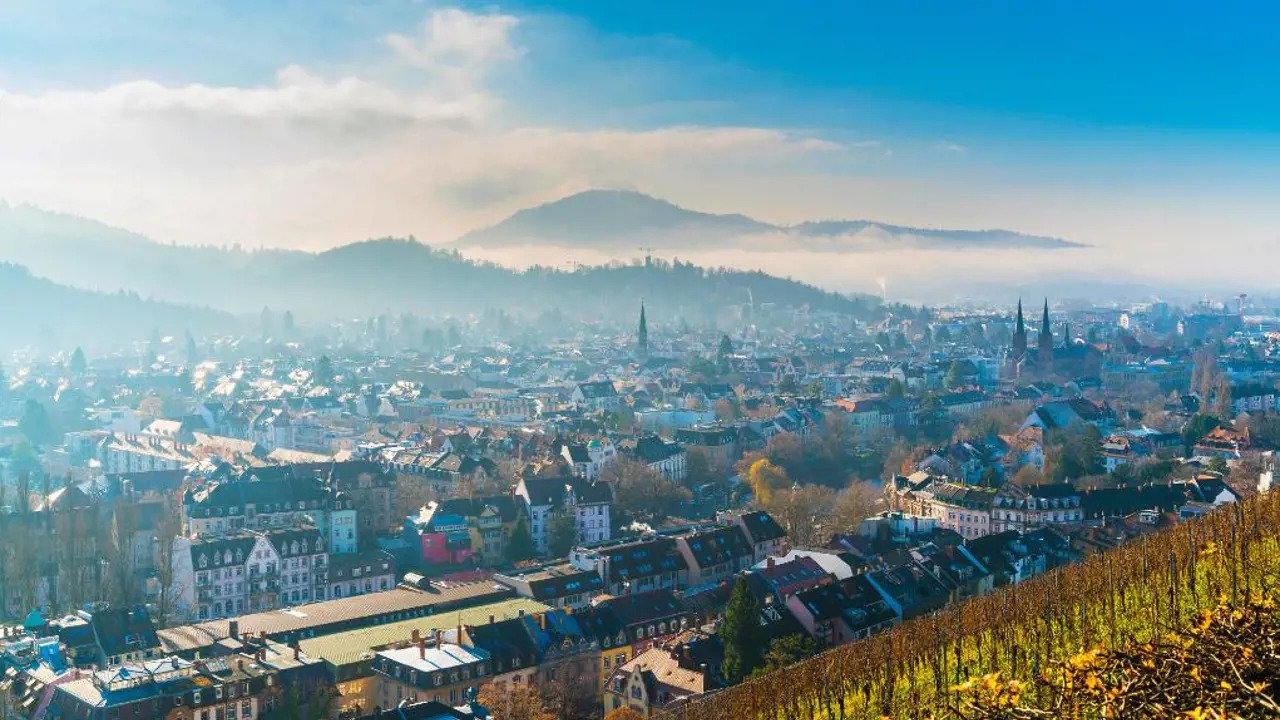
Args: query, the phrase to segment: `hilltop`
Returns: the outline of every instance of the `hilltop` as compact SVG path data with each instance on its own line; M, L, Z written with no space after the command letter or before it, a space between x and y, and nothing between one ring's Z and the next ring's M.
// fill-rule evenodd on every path
M640 242L659 248L688 249L738 246L770 236L784 240L790 248L838 252L852 252L881 248L922 248L946 250L997 249L1032 249L1047 250L1083 247L1076 243L1052 237L1025 234L1003 229L963 230L918 228L864 220L822 220L783 226L762 222L740 214L713 214L687 209L662 199L632 191L612 190L588 190L517 212L493 226L468 233L458 240L460 246L496 247L545 244L603 249L632 249Z

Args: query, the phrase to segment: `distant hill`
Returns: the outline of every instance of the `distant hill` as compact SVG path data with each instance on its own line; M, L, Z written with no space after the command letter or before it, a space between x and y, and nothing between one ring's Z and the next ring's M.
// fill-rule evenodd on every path
M756 221L740 214L720 215L687 210L669 202L636 192L607 190L590 190L517 212L497 225L466 234L458 241L461 246L497 246L540 243L552 243L606 248L617 247L632 249L638 242L653 243L692 240L705 244L731 240L736 237L777 232L778 227Z
M527 316L557 310L569 317L601 319L631 317L644 297L656 316L710 319L727 305L753 302L868 314L878 303L824 291L811 285L758 272L703 268L681 263L584 267L572 272L542 267L520 271L464 258L456 251L435 249L410 240L383 239L360 242L323 252L259 251L159 244L145 237L79 217L0 204L0 260L28 267L32 274L75 287L112 293L124 290L144 298L207 307L238 314L255 314L265 307L291 310L301 319L314 321L384 313L476 315L489 307ZM663 204L669 223L688 211ZM725 218L726 224L743 224L732 216L707 216ZM636 198L619 197L620 207Z
M639 242L659 248L708 248L732 246L748 238L773 235L785 236L791 247L840 252L851 252L882 247L946 249L1062 249L1082 246L1059 238L1023 234L1007 230L957 230L917 228L886 224L867 220L828 220L787 226L764 223L739 214L719 215L689 210L657 198L631 191L590 190L520 211L493 226L468 233L458 240L460 246L496 247L547 244L605 249L634 248Z
M4 298L0 305L0 352L31 346L52 350L69 350L76 346L116 349L148 340L155 330L163 334L179 335L187 329L197 336L216 331L229 331L235 327L235 320L227 314L211 310L142 299L135 294L122 292L110 294L71 288L34 276L24 268L0 262L0 284Z

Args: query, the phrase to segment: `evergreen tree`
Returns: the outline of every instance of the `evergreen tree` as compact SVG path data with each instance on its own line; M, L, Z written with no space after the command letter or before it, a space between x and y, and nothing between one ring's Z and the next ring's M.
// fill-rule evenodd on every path
M189 330L184 331L185 336L186 356L187 363L194 366L199 360L199 353L197 343Z
M39 402L33 399L28 399L25 404L23 415L18 424L19 431L35 446L51 443L54 439L54 429L45 407Z
M557 517L550 522L548 528L548 550L553 557L566 557L577 541L578 536L575 518L571 515L565 514Z
M74 374L83 374L87 369L87 361L85 355L80 347L76 347L70 359L68 367L69 371Z
M954 388L958 387L963 383L964 377L958 360L953 360L951 364L945 381L948 388Z
M335 379L334 370L330 358L326 355L321 355L316 362L313 379L315 385L326 387L332 387Z
M506 546L506 556L508 561L513 563L527 560L533 557L535 553L532 538L525 519L522 515L518 519Z
M738 684L761 665L764 641L759 624L760 606L743 577L739 576L734 586L719 632L724 648L724 659L722 669L725 680L730 684Z

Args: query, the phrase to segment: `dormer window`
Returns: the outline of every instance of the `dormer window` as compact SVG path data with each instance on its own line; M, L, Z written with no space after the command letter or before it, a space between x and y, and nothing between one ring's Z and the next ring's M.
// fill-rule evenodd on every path
M202 569L207 568L208 564L208 559L203 553L199 557L199 567Z

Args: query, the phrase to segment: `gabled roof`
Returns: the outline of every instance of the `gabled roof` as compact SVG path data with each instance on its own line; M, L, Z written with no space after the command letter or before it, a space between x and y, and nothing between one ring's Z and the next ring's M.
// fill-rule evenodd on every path
M741 520L747 531L750 541L754 544L780 539L786 536L786 532L776 520L766 512L758 510L741 514Z

